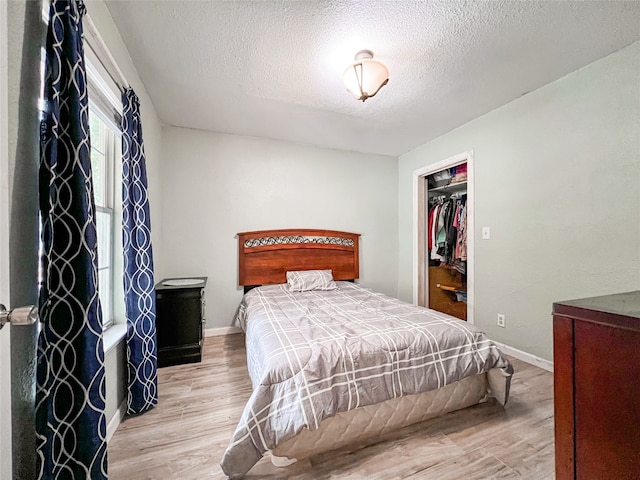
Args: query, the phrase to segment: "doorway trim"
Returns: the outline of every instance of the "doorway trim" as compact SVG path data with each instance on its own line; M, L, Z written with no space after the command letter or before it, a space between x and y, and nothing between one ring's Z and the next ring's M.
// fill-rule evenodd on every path
M467 229L468 233L467 240L467 322L474 324L474 255L475 225L474 156L473 149L428 165L413 171L413 304L428 306L428 264L426 243L427 217L427 198L428 190L426 184L426 177L434 173L467 162Z

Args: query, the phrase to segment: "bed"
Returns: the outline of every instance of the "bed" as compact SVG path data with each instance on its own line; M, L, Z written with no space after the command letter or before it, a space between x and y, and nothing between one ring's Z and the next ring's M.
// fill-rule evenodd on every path
M270 453L274 464L284 466L294 461L347 445L359 445L386 432L482 402L491 396L503 404L508 400L512 366L485 334L466 322L436 311L414 306L355 284L359 274L359 234L329 230L288 229L239 233L239 283L246 288L235 320L246 334L247 360L253 391L221 462L222 469L231 478L242 478L263 455Z

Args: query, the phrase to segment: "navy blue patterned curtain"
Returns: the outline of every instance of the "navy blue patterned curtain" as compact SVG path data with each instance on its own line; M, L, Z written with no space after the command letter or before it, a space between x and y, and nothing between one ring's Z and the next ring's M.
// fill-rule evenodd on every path
M123 238L124 260L124 284L127 325L128 388L127 415L137 415L145 412L158 403L157 372L156 316L154 278L146 166L138 97L130 87L123 94L122 144L123 156Z
M104 359L101 311L97 289L97 246L95 212L90 156L88 105L82 35L83 2L74 0L52 0L46 44L45 109L41 127L41 159L39 175L39 198L42 227L43 254L39 306L42 326L38 341L36 405L36 444L39 479L87 479L98 480L107 478Z

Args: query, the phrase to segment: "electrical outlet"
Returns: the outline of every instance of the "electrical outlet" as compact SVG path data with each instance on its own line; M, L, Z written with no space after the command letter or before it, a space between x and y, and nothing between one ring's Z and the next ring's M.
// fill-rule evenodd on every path
M497 314L497 325L500 327L505 328L506 326L506 319L504 314Z

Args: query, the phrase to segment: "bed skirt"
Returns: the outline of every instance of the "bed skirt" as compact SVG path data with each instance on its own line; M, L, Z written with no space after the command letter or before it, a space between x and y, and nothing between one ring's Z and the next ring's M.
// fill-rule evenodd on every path
M368 440L400 428L441 416L447 413L475 405L486 400L488 396L494 397L503 405L508 397L508 384L501 369L492 369L491 371L464 379L439 389L418 394L398 397L379 404L371 405L338 414L333 417L324 420L316 430L304 429L296 436L287 440L271 451L271 459L274 466L283 467L307 457L347 446L362 445Z

